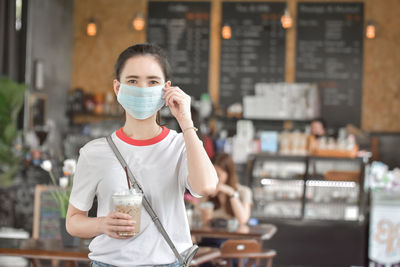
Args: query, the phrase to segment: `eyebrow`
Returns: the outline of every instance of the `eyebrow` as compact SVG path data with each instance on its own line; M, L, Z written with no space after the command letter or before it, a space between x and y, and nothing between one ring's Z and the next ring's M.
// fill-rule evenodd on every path
M161 81L161 77L157 76L147 76L146 79L160 79ZM125 77L126 79L129 78L136 78L136 79L140 78L139 76L135 75L129 75Z

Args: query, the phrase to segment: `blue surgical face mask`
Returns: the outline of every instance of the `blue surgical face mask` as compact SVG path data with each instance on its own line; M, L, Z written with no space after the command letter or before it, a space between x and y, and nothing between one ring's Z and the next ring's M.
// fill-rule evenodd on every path
M125 84L121 83L117 97L117 100L128 113L135 118L143 120L149 118L164 106L165 102L162 97L164 94L164 90L163 92L164 85L155 86L151 87L138 87Z

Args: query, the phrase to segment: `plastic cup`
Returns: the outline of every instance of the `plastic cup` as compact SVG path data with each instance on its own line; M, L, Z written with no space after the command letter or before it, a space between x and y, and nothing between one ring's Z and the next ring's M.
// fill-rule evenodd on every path
M201 212L201 216L203 225L207 224L212 218L213 216L214 204L211 202L200 202L199 204L199 208Z
M115 211L127 214L129 214L135 222L136 222L134 226L134 230L129 232L119 232L118 234L121 236L133 236L139 234L140 230L142 200L143 194L139 193L126 190L127 191L116 192L112 197Z

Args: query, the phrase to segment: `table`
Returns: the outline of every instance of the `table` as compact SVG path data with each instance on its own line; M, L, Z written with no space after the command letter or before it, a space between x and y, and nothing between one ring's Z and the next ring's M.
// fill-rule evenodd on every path
M24 257L30 260L33 266L40 266L39 259L45 259L54 261L56 260L60 260L64 261L64 266L76 266L75 261L91 262L88 257L89 250L82 242L79 247L73 248L64 247L60 240L46 239L22 239L0 238L0 255L15 256Z
M0 255L15 256L24 257L30 260L34 267L40 266L39 259L45 259L54 261L59 260L64 261L64 266L76 266L76 261L84 262L88 262L88 267L90 260L88 256L89 251L86 245L82 241L79 247L73 248L63 247L63 246L60 240L45 239L22 239L0 238ZM197 265L219 257L220 253L218 248L200 247L196 255L191 264L191 266L197 266Z
M270 224L261 224L255 226L241 225L236 229L231 231L225 228L217 228L207 225L199 227L192 227L191 232L192 236L199 237L217 238L226 239L255 239L260 242L271 239L276 232L278 228L274 225Z

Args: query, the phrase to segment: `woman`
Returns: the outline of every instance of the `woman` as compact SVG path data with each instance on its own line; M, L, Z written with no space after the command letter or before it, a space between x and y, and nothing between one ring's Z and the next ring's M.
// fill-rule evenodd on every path
M206 200L214 203L214 209L212 217L215 219L219 218L222 219L235 219L240 223L239 227L244 228L249 219L252 205L252 193L250 188L239 184L234 163L231 156L227 153L217 152L214 156L212 160L219 179L216 191ZM211 238L203 238L199 244L201 246L220 247L221 245L227 239ZM214 266L211 264L206 263L201 265L203 267Z
M112 134L112 139L142 187L145 194L166 230L180 253L192 246L183 199L183 195L186 188L194 195L207 195L215 190L218 179L215 170L195 132L190 111L190 97L179 88L171 85L169 64L162 50L157 46L150 44L138 44L128 48L120 54L115 65L115 77L113 85L117 99L126 112L126 120L124 126ZM174 255L143 207L140 225L140 233L133 237L120 236L117 232L127 232L135 230L135 222L126 214L114 212L111 197L113 193L127 187L125 173L104 137L90 142L81 148L66 220L66 226L69 234L83 238L96 238L89 244L89 257L92 261L92 266L121 266L156 265L179 266ZM165 104L176 118L182 130L181 135L160 125L159 109ZM96 194L98 201L97 218L88 218L88 212Z
M212 160L218 176L219 180L216 191L208 199L214 203L214 207L213 218L220 218L229 219L236 218L240 224L247 224L250 217L252 202L252 194L250 188L239 184L235 169L235 165L230 155L225 153L218 152L214 156Z

